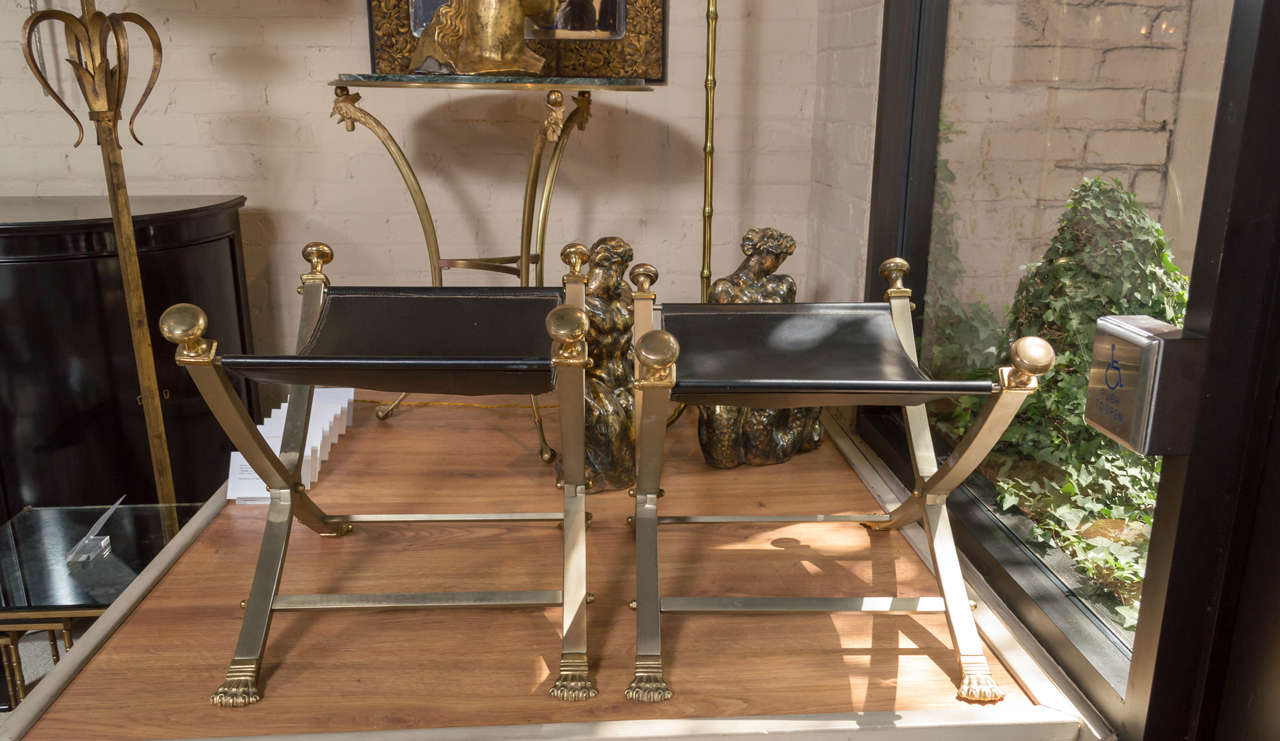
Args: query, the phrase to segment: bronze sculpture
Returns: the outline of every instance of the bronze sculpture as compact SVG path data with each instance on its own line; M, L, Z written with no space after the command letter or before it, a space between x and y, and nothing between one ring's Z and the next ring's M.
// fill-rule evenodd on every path
M485 74L506 73L539 74L546 60L528 48L524 38L525 16L532 16L545 26L554 23L557 0L520 0L516 2L495 2L491 0L450 0L437 10L417 43L410 61L410 70L419 70L429 60L434 60L442 71L452 71L458 74Z
M716 468L733 468L745 463L752 465L767 465L785 462L798 452L808 452L820 446L824 431L819 419L821 407L773 409L717 405L699 407L699 442L706 462ZM712 283L707 302L714 304L795 303L796 285L792 276L774 273L797 247L794 238L773 228L752 228L742 238L741 247L746 257L735 272Z
M585 310L590 323L588 342L590 361L586 371L586 481L589 492L627 488L635 482L634 442L635 438L633 393L634 373L631 346L633 318L632 293L624 277L633 256L632 247L620 237L605 237L596 241L586 253L587 278Z

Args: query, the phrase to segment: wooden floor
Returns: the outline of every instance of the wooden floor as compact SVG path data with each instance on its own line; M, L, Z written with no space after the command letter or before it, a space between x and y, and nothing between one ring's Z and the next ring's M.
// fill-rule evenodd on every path
M623 491L590 495L589 588L597 596L589 617L592 668L601 695L587 703L565 704L546 696L559 655L559 608L353 611L278 614L266 651L264 701L245 709L213 708L207 698L222 679L236 639L260 538L266 505L229 504L36 725L30 739L149 738L663 718L970 708L953 698L959 675L943 616L777 615L668 615L663 618L664 651L675 698L666 704L642 705L624 701L634 650L632 534L624 521L634 504ZM414 405L384 423L374 420L372 403L358 403L355 425L334 449L313 495L330 512L556 511L560 504L551 469L538 461L528 408ZM931 575L899 533L869 533L856 524L664 526L661 583L664 595L936 596ZM347 538L321 538L295 523L281 593L424 591L559 588L560 531L552 523L516 525L361 525ZM718 471L704 466L696 442L696 415L689 414L669 434L663 514L854 512L878 509L831 442L782 466ZM993 671L1009 698L980 712L994 714L1031 704L994 658ZM547 410L547 433L558 433L555 409Z

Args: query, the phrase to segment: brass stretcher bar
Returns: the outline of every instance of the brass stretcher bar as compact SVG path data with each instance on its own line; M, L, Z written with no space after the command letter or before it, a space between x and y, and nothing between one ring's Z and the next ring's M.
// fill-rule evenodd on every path
M1004 697L990 672L970 608L946 509L947 495L979 466L1054 360L1054 350L1040 338L1024 337L1011 346L1012 366L998 369L998 383L932 381L919 369L910 317L910 291L901 282L909 268L905 260L895 257L882 264L881 273L889 282L885 304L749 306L668 305L661 312L665 330L656 328L652 278L636 274L634 353L636 363L637 477L633 523L636 536L636 654L634 679L624 695L635 702L661 702L674 696L664 676L659 615L665 612L865 612L877 614L945 612L962 676L958 698L987 703ZM657 516L667 410L672 402L780 407L867 403L902 406L907 423L911 458L916 478L912 497L892 512L861 515ZM928 537L941 596L920 598L676 597L659 594L658 526L748 522L858 522L872 530L890 530L921 521ZM987 396L985 405L945 464L938 466L924 405L926 401L966 395ZM690 345L682 355L680 342Z
M549 347L540 368L536 358L513 359L506 370L458 370L456 358L443 358L433 370L424 356L438 347L430 342L414 349L418 338L392 335L358 339L382 347L400 342L388 358L377 355L344 358L322 357L327 374L344 370L363 387L400 383L405 377L385 378L401 357L419 391L445 390L472 395L506 393L512 384L527 393L531 384L553 384L559 397L563 454L563 507L561 513L330 515L311 500L299 476L314 387L302 381L311 372L308 353L331 342L323 328L343 322L330 314L345 301L385 301L379 307L397 306L401 300L421 302L432 299L431 289L336 289L332 298L323 267L332 260L332 249L314 242L302 251L311 268L302 278L303 307L295 356L250 359L218 356L216 342L202 337L208 320L198 307L182 303L169 308L160 319L161 334L177 345L176 361L187 369L224 431L269 489L271 495L262 542L239 637L225 681L210 697L214 706L241 707L260 701L262 693L260 673L272 612L289 610L370 609L397 607L517 607L559 605L563 607L561 673L549 692L561 700L582 700L597 694L588 674L586 628L586 541L584 424L587 317L584 312L586 247L571 244L562 254L569 265L562 304L552 289L524 289L525 295L504 295L492 289L469 289L482 299L476 306L511 325L527 324L530 306L556 304L544 321L550 341L526 337L523 343ZM564 523L562 590L461 592L450 593L280 595L278 591L293 518L322 536L348 536L354 523L420 522L557 521ZM279 456L258 431L229 381L228 368L261 368L275 379L293 379ZM422 317L424 330L446 338L452 326L442 316ZM463 352L472 352L489 338L469 333L460 340ZM463 289L437 289L444 299L457 300ZM522 302L503 307L513 298Z

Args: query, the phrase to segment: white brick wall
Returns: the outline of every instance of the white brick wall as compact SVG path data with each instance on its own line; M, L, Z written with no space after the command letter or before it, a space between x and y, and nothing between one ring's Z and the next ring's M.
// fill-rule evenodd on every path
M952 188L960 257L968 272L957 285L962 299L986 301L1001 315L1011 299L1023 265L1039 258L1047 247L1068 192L1086 176L1120 177L1158 221L1165 198L1171 131L1178 123L1178 99L1187 34L1186 12L1191 0L1163 0L1079 2L1040 0L951 0L942 113L964 132L940 149L958 178Z
M296 286L305 241L328 240L338 255L329 272L342 283L426 284L428 276L420 229L400 177L376 139L362 128L350 134L328 117L333 95L327 83L339 73L369 70L366 0L102 0L103 11L136 10L156 24L165 45L164 71L136 126L146 147L126 142L124 156L131 193L244 193L249 201L242 215L256 341L263 352L289 348L296 325ZM806 292L818 290L810 276L824 274L809 227L815 221L827 229L823 247L847 267L865 232L865 177L856 167L840 173L842 197L811 198L815 109L820 98L817 45L819 7L845 25L828 31L850 42L829 42L831 84L850 82L849 95L822 97L835 113L824 138L869 164L875 75L878 0L844 3L827 0L741 0L721 4L713 272L719 276L737 267L739 236L750 226L774 226L794 234L805 256L786 265ZM586 131L574 133L554 201L547 242L555 254L564 242L617 234L633 242L637 259L655 263L663 274L657 288L666 300L697 299L701 244L705 4L676 0L669 4L669 83L648 93L594 93L594 115ZM447 256L514 254L518 250L522 194L530 141L543 110L542 93L399 90L366 90L363 103L396 134L422 180ZM5 91L7 117L0 131L0 195L104 193L100 159L91 142L72 152L73 126L40 91L21 57L15 36L28 12L27 0L0 0L0 29L10 29L0 46L0 88ZM45 33L45 53L55 85L65 92L71 84L59 38ZM468 271L445 275L454 284L504 279ZM135 62L129 105L141 89L145 65ZM822 210L849 211L849 196L862 204L836 222ZM72 0L41 0L41 7L78 8ZM144 36L133 35L135 55L147 48ZM82 111L77 91L71 90L72 106ZM558 261L547 276L560 275Z
M809 210L809 244L801 243L794 261L803 263L804 271L788 263L794 274L808 276L800 285L800 300L843 301L862 299L875 134L877 89L883 4L881 0L820 0L817 7L817 70L819 83L813 126L812 153L812 198Z

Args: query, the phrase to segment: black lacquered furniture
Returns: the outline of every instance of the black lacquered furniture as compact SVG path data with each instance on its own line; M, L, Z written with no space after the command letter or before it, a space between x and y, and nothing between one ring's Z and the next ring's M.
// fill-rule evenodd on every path
M586 630L585 369L587 362L584 265L589 252L581 245L566 246L563 256L570 269L561 289L331 288L322 268L334 257L328 245L311 243L302 251L312 270L301 277L302 308L296 354L284 356L222 354L216 342L203 337L208 318L193 304L178 304L167 309L159 322L165 338L178 345L176 361L187 370L219 423L269 489L271 498L262 543L238 642L224 683L210 696L214 706L243 707L261 700L260 670L272 613L279 611L445 607L563 606L561 671L550 692L560 700L584 700L597 694L588 674ZM535 394L555 389L559 400L563 464L563 507L561 512L363 515L325 513L307 494L300 472L314 386L328 384L390 391L468 395ZM420 522L561 522L564 528L562 589L400 594L278 594L293 518L321 536L346 536L356 523ZM233 376L288 385L289 399L279 453L263 439L231 385Z
M102 197L0 197L0 342L0 506L5 519L28 507L106 505L126 494L131 502L154 501L154 485L122 286L107 200ZM197 301L222 330L221 345L226 352L252 352L238 211L245 201L241 196L142 197L132 199L142 278L153 329L163 307L182 301ZM231 447L186 374L174 366L157 332L152 338L178 502L202 502L225 480ZM236 381L237 392L256 414L256 405L243 381Z
M162 506L153 504L123 505L110 515L97 535L109 537L109 550L84 561L68 562L67 555L109 508L96 506L26 508L0 526L0 660L5 674L0 699L10 709L23 699L26 685L16 641L23 633L33 630L49 631L54 662L59 657L53 631L61 631L66 649L72 648L68 620L99 616L167 543ZM200 509L198 504L179 504L174 507L180 527Z
M674 695L663 674L660 621L662 612L865 612L876 613L945 612L962 675L958 698L987 703L1004 697L993 680L971 612L946 511L946 498L984 459L1054 360L1053 350L1041 338L1022 338L1012 345L1012 367L999 368L997 382L933 380L918 367L910 314L910 291L901 284L909 265L896 257L883 263L880 273L891 282L883 304L708 305L670 304L661 307L661 328L656 328L652 270L642 265L634 269L637 448L637 481L635 494L637 648L634 680L624 694L632 701L660 702ZM845 405L900 406L907 422L916 483L911 498L892 512L861 515L802 514L767 517L744 515L659 517L658 512L666 421L670 402L776 408ZM662 596L658 586L658 526L748 522L802 522L859 523L874 530L889 530L921 521L927 534L941 597L843 596L822 598ZM924 403L966 396L985 396L986 404L952 455L940 466L934 453Z

